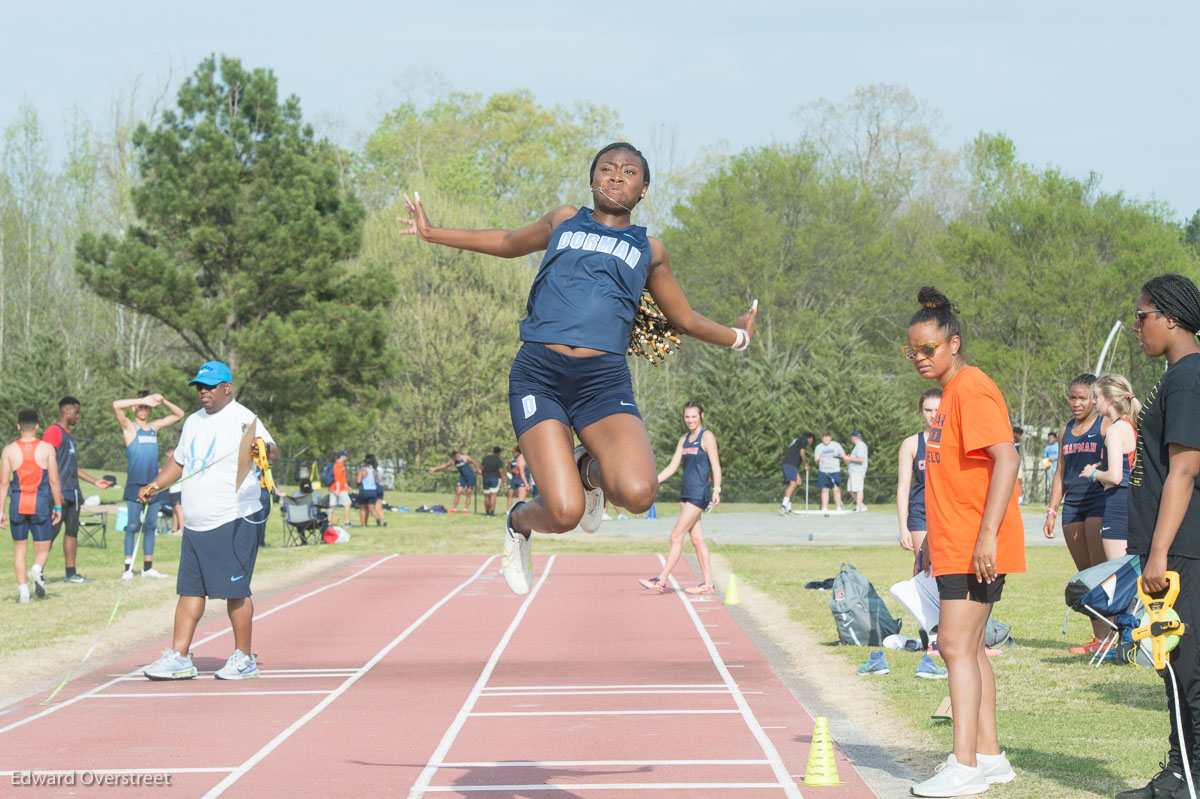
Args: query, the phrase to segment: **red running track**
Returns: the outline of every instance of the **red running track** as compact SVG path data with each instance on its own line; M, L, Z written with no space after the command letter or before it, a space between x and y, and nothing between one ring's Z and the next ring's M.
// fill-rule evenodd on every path
M801 786L814 722L719 601L675 591L658 596L637 586L636 579L661 568L653 556L561 555L535 558L536 586L527 599L511 595L498 573L499 559L479 556L390 556L363 561L333 576L258 604L254 636L263 678L235 683L210 679L232 648L231 634L223 620L202 626L193 653L201 677L176 683L146 681L139 671L159 654L150 648L73 681L51 706L19 706L0 715L0 786L21 785L21 797L125 794L102 781L169 780L173 796L343 796L365 792L414 797L602 797L687 796L752 798L815 795L836 799L874 797L840 750L835 751L842 786Z

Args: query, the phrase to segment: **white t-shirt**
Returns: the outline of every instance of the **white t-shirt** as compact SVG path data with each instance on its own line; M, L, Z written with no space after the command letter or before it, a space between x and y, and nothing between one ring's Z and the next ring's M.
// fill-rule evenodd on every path
M869 447L862 440L854 445L850 454L854 457L860 457L863 459L862 463L851 461L847 465L847 470L848 474L863 474L867 473Z
M213 415L203 408L189 416L185 421L174 455L175 460L182 466L181 498L186 528L197 531L210 530L237 519L259 514L262 510L260 499L260 470L253 466L239 488L235 486L238 462L238 447L242 437L255 415L235 400ZM275 442L259 419L256 434L270 444Z
M814 457L819 463L819 471L827 473L841 473L841 457L845 452L841 444L832 440L829 444L821 443L816 444L814 448Z

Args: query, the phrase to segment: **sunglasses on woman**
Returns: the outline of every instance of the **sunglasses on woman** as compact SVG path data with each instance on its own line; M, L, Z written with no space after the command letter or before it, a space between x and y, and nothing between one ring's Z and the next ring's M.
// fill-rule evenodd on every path
M915 346L905 346L901 348L901 351L906 358L910 360L916 360L918 353L927 359L933 358L937 348L950 340L949 336L948 338L935 342L927 343Z

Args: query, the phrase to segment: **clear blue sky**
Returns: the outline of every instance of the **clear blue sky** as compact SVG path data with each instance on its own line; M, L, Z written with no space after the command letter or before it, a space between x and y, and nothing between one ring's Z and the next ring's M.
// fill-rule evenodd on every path
M1200 4L1179 0L1147 4L1018 0L1006 4L861 2L823 3L754 0L585 3L464 1L398 2L279 2L275 0L214 0L186 5L138 0L93 3L48 1L7 5L0 59L0 127L12 121L23 99L35 104L60 154L64 110L76 104L94 121L103 122L113 97L140 76L147 87L159 82L173 63L180 78L213 51L239 57L246 66L273 68L284 92L298 95L307 119L339 120L346 131L365 131L400 93L397 81L419 69L438 73L452 89L486 94L526 87L544 105L585 101L618 108L629 140L646 143L655 129L675 132L683 159L723 139L732 150L797 138L796 107L819 98L842 100L861 84L900 83L941 111L949 129L944 143L955 146L982 130L1005 132L1016 142L1021 159L1041 166L1053 164L1076 176L1099 171L1105 190L1166 200L1181 217L1200 209Z

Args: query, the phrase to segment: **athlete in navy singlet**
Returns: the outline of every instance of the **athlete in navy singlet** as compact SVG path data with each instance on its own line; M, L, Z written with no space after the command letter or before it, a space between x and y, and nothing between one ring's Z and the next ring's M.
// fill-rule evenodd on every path
M133 560L137 543L137 533L144 527L142 546L144 556L142 576L149 578L163 578L168 576L153 568L157 520L163 501L169 496L165 493L146 504L138 502L138 492L153 481L159 471L158 432L184 418L184 411L161 395L142 390L135 398L115 400L112 404L113 412L122 430L126 451L128 467L123 496L128 511L124 539L124 572L121 579L128 580L133 578ZM153 421L149 420L151 409L163 405L170 411L168 416ZM127 412L131 407L134 411L134 419L130 419Z
M1109 423L1105 438L1105 460L1098 459L1084 468L1079 476L1104 486L1105 501L1102 530L1102 541L1106 561L1126 555L1128 534L1128 489L1131 473L1136 457L1137 431L1131 420L1142 410L1129 381L1120 375L1110 374L1099 378L1092 389L1097 410Z
M510 459L508 471L509 477L506 511L511 510L515 493L518 502L525 501L528 485L525 479L526 464L519 445L514 445L512 452L514 456Z
M431 467L429 471L434 472L453 467L459 472L452 508L447 512L456 513L459 499L465 494L463 513L469 513L471 498L476 482L476 470L478 466L475 460L470 456L453 450L450 454L450 460L435 467Z
M901 444L898 455L898 481L896 498L899 523L899 542L902 548L914 553L913 574L917 573L921 566L918 559L927 530L925 510L925 445L941 402L942 392L941 388L931 388L922 393L919 403L919 409L925 428L922 432L908 437Z
M684 536L690 537L701 567L703 580L697 587L685 589L691 594L713 593L714 585L712 580L709 550L703 536L700 518L703 512L720 501L722 475L715 436L703 426L703 409L698 402L693 401L684 406L683 419L687 432L680 438L671 462L657 475L659 483L665 482L682 466L681 506L680 514L671 532L669 552L662 570L653 578L638 580L642 586L660 593L667 589L669 576L681 556Z
M417 195L405 198L404 234L417 235L424 241L507 258L545 252L530 292L521 333L524 342L513 362L509 382L510 413L518 440L540 492L536 499L515 503L508 513L502 570L509 587L517 594L529 593L533 575L529 541L532 532L564 533L578 526L590 533L599 528L606 493L616 505L638 513L647 511L658 493L653 452L634 398L625 355L643 287L676 330L712 344L744 350L753 332L756 304L730 329L693 312L673 275L664 245L631 222L631 213L648 189L651 173L645 157L629 143L616 142L598 152L588 172L593 208L561 205L533 223L517 230L464 230L433 227ZM583 446L574 448L574 431Z
M1060 455L1054 476L1043 530L1047 538L1054 538L1056 517L1060 515L1065 542L1077 569L1082 570L1106 561L1101 535L1105 500L1102 485L1081 476L1083 468L1092 463L1106 461L1104 438L1109 423L1096 412L1092 389L1096 379L1092 374L1083 374L1073 380L1068 389L1068 400L1073 419L1059 430ZM1110 629L1105 622L1097 619L1092 622L1094 635L1091 641L1068 650L1075 653L1094 653Z

